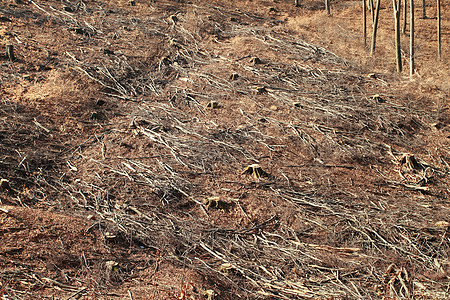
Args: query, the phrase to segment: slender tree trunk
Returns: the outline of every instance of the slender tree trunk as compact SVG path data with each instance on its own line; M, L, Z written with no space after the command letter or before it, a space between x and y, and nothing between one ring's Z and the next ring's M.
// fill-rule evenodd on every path
M378 23L378 19L380 7L380 0L377 0L376 4L376 8L372 11L372 18L373 22L372 35L371 48L370 55L373 56L375 49L376 42L376 38Z
M427 1L423 0L422 1L422 18L425 19L427 18L426 13L426 4L425 2Z
M439 61L441 58L441 7L440 0L437 0L437 36L438 48L437 55Z
M295 0L295 6L298 7L300 6L300 0Z
M329 4L330 0L325 0L325 7L328 15L332 14L331 13L330 8L330 2Z
M363 38L364 46L366 49L367 45L367 4L366 0L362 0L363 4Z
M372 21L372 25L374 21L375 21L374 18L374 4L373 0L368 0L370 5L369 9L371 13Z
M403 0L403 22L402 33L405 34L406 34L407 17L407 0Z
M393 0L393 10L394 14L395 30L395 44L396 62L397 72L401 74L402 68L401 54L400 27L400 12L401 0Z
M411 80L414 73L415 66L414 65L414 30L415 32L414 25L414 0L410 0L410 76Z

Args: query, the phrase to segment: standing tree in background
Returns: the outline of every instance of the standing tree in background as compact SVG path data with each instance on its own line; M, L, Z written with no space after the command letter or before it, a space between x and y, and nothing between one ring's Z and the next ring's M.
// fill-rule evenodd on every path
M295 5L296 7L300 7L300 0L295 0Z
M438 49L437 50L437 55L439 61L441 57L441 7L440 0L437 0L437 38L438 46L437 44Z
M373 7L373 0L371 0L371 4L372 24L372 39L371 44L370 55L373 56L375 49L376 42L376 38L378 23L378 19L380 7L380 0L377 0L375 10Z
M403 20L402 33L405 34L406 34L407 17L407 0L403 0Z
M330 9L330 2L329 4L330 0L325 0L325 7L328 15L329 15L331 14Z
M414 62L414 0L410 0L410 76L411 80L414 73L414 67L415 69Z
M393 0L393 10L394 14L395 30L395 44L396 62L397 72L401 74L402 68L401 53L400 32L400 14L401 0Z
M368 6L370 13L371 11L372 23L373 24L374 19L374 15L373 13L374 9L374 5L373 0L367 0L369 5L369 8Z
M422 18L425 19L427 18L426 13L426 1L424 0L422 0Z
M366 0L362 0L363 6L363 38L364 46L366 49L367 45L367 4Z

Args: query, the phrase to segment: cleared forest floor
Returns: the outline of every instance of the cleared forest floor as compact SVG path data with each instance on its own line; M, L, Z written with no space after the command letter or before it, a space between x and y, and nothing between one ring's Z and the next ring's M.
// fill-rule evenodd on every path
M296 8L291 1L132 1L17 1L0 3L0 41L14 46L16 60L12 62L3 57L0 63L0 295L5 299L378 299L448 299L450 295L450 203L449 2L443 1L443 58L435 62L434 6L428 6L429 19L417 19L417 72L413 79L395 73L390 4L382 5L380 34L375 57L369 57L361 42L361 8L359 2L333 1L331 17L323 12L323 2L306 2ZM403 53L406 66L408 39L404 37Z

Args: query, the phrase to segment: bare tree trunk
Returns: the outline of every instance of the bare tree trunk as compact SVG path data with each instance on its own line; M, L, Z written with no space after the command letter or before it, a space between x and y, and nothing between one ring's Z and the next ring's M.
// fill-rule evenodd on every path
M325 7L328 15L329 15L331 14L330 9L330 2L329 4L330 0L325 0Z
M440 0L437 0L437 32L438 50L437 55L439 61L441 58L441 7Z
M371 48L370 55L373 56L375 49L376 42L376 38L378 23L378 19L380 7L380 0L377 0L376 4L376 8L373 10L372 11L372 18L373 22L372 35Z
M295 6L298 7L300 6L300 0L295 0Z
M363 4L363 38L364 46L366 49L367 45L367 5L366 0L362 0Z
M403 0L403 22L402 33L405 34L406 34L407 17L407 0Z
M410 78L411 80L414 73L415 66L414 65L414 0L410 0Z
M425 0L422 0L422 18L425 19L427 18L426 13L426 5Z
M400 32L400 12L401 0L393 0L393 10L394 14L395 30L395 44L396 62L397 72L401 74L402 68L401 53Z
M374 10L374 5L373 0L368 0L370 5L369 9L371 13L372 21L372 25L374 21L374 12L373 14Z

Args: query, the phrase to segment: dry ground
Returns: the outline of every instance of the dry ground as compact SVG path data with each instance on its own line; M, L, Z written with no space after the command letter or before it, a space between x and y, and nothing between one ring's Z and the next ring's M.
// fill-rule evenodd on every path
M406 73L394 74L391 2L382 2L380 35L375 57L369 57L361 42L361 3L348 1L332 2L332 16L325 15L322 2L303 2L299 8L289 1L134 1L33 1L0 1L0 37L3 45L14 44L16 61L0 60L0 151L0 294L3 299L304 299L448 299L450 295L449 174L450 170L449 59L450 31L448 1L443 1L443 58L437 63L435 57L435 3L428 3L428 19L417 19L417 74L410 81ZM403 37L404 64L408 56L407 37Z

